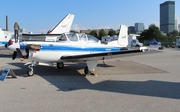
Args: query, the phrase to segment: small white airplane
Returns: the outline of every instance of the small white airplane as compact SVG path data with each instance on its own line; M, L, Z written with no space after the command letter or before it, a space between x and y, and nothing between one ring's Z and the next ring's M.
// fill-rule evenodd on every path
M54 27L51 31L50 30L48 34L28 34L22 33L20 32L18 39L19 41L32 40L48 41L54 41L54 38L57 38L61 33L70 32L70 29L72 25L72 23L74 19L74 15L72 14L68 14ZM2 29L0 29L0 49L5 49L9 40L11 39L11 40L15 41L16 36L15 38L14 33L15 32L6 31Z
M7 46L8 41L13 37L14 33L9 31L7 31L3 29L0 28L0 50L3 49L5 49Z
M120 25L120 30L119 34L118 39L117 41L113 41L105 44L100 42L97 38L91 35L87 35L83 33L64 33L57 37L57 41L56 42L36 41L29 41L19 42L12 44L10 41L8 44L8 48L14 51L13 55L13 59L15 59L18 53L20 59L22 62L25 58L26 59L32 60L30 62L25 65L29 64L28 76L32 76L34 73L33 66L38 65L42 65L53 66L54 63L56 63L58 68L64 68L64 62L85 62L87 66L86 66L84 70L84 74L89 74L93 72L97 66L98 60L102 60L110 58L121 57L122 55L124 56L128 56L128 54L132 55L139 54L143 54L142 52L146 51L148 49L145 47L141 47L137 49L130 49L126 47L128 44L128 40L127 27L123 25Z

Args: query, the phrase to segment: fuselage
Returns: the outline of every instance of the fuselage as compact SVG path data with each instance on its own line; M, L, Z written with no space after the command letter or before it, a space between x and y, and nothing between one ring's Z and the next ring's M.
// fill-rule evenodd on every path
M18 48L22 51L23 54L26 54L28 48L29 58L30 60L34 60L38 62L59 62L63 61L61 59L62 56L70 56L86 54L102 53L113 52L118 52L121 50L122 46L115 44L110 43L108 44L103 44L95 37L91 35L82 34L70 33L64 33L57 37L57 38L55 42L41 41L25 41L17 43L14 44L9 46L9 50L10 49L15 51L17 47Z
M49 42L32 42L28 41L30 42L21 42L20 45L20 49L25 55L26 51L26 46L31 44L33 46L40 46L40 49L36 49L36 48L29 50L29 59L34 60L40 62L60 62L62 61L61 58L63 56L77 55L86 54L103 53L108 52L117 52L121 50L121 48L119 47L113 47L98 43L89 43L85 44L73 42L69 43Z

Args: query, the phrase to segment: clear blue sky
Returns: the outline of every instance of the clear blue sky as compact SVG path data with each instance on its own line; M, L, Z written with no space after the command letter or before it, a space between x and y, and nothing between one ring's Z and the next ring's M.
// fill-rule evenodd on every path
M9 30L13 31L14 22L18 22L20 24L20 28L24 28L27 32L32 31L38 33L45 32L54 27L62 18L69 13L74 14L75 16L72 27L73 30L89 29L93 29L108 28L118 29L120 24L124 24L128 26L133 25L137 22L141 22L145 24L146 29L150 24L154 23L159 26L159 5L167 0L0 0L0 28L5 28L5 19L7 14L9 21ZM175 0L175 12L180 21L180 0Z

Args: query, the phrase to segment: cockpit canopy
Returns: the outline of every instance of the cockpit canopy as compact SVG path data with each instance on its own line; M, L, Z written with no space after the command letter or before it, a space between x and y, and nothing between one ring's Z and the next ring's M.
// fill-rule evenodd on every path
M85 42L94 43L98 43L99 41L97 38L91 35L87 35L83 33L65 33L61 34L57 39L57 42L82 42L87 43Z

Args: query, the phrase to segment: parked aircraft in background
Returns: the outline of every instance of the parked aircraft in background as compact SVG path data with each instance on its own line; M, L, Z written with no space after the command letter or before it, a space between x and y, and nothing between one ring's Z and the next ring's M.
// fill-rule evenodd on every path
M119 37L117 41L113 41L105 44L100 42L97 38L91 35L87 35L83 33L64 33L60 35L57 37L56 42L38 41L29 41L19 42L12 44L10 41L8 48L14 51L13 55L13 59L15 59L17 55L18 54L22 62L25 58L30 60L29 65L28 75L31 76L34 74L33 66L36 65L42 65L53 66L54 63L56 63L58 68L64 68L64 62L85 62L87 66L86 66L84 70L84 74L89 74L93 72L97 66L98 60L102 60L110 58L114 58L117 56L127 56L128 54L133 55L137 53L142 55L142 52L147 50L147 48L145 47L141 47L138 49L130 49L126 47L128 44L128 40L127 27L123 25L120 25L120 28Z
M70 32L71 27L74 19L74 15L73 14L69 14L65 16L53 29L47 32L47 34L22 34L22 39L20 40L32 40L47 41L55 41L53 40L62 33Z
M74 15L72 14L67 14L52 30L47 33L49 34L27 34L20 32L19 35L18 39L19 41L32 40L48 41L50 41L55 40L52 38L57 38L61 33L70 32L70 29L72 25L72 23L74 19ZM6 48L6 46L9 40L15 41L14 36L14 32L6 31L2 29L0 29L0 49L2 49Z
M5 49L6 46L9 40L9 39L13 38L14 34L13 32L7 31L3 29L0 29L0 49Z

